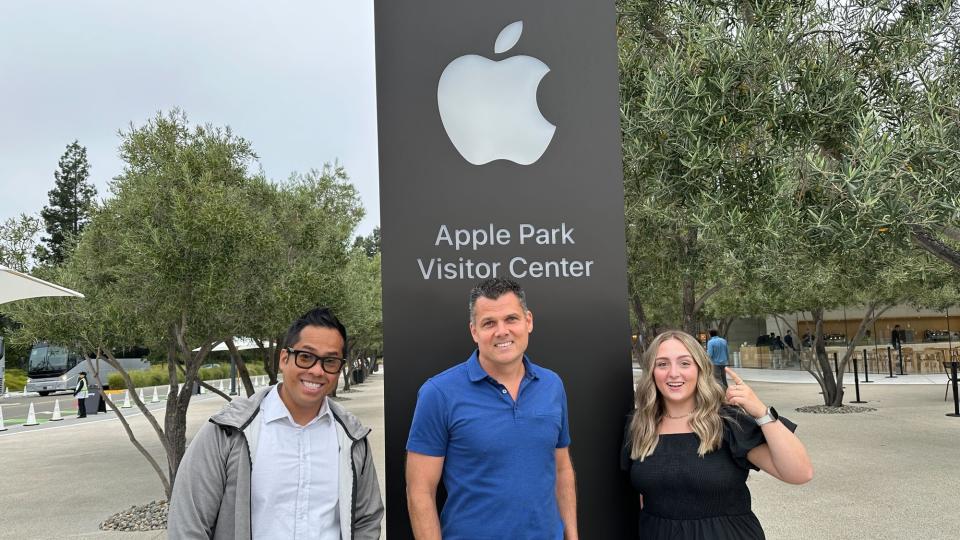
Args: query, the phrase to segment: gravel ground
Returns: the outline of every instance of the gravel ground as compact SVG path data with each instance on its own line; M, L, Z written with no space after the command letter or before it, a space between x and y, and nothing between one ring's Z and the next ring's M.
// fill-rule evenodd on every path
M130 531L148 531L166 529L168 506L165 500L151 502L145 505L133 506L112 516L100 524L99 528L103 530Z
M871 412L875 412L877 409L869 407L865 407L849 405L843 405L839 407L834 407L823 405L815 405L813 406L805 406L796 408L795 411L800 413L823 414L845 414Z

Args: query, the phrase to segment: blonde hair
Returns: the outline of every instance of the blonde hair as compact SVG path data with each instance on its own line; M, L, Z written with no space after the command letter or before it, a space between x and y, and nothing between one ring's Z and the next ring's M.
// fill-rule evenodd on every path
M698 455L702 457L706 454L720 447L723 436L723 422L720 411L725 395L724 391L713 375L713 366L699 342L689 334L676 330L662 332L651 342L644 355L644 369L636 388L635 399L635 410L630 426L631 450L631 459L643 461L647 457L654 453L659 439L658 426L665 414L664 400L654 381L654 365L660 345L666 341L675 339L686 347L698 368L698 376L694 396L695 409L689 422L693 431L699 439Z

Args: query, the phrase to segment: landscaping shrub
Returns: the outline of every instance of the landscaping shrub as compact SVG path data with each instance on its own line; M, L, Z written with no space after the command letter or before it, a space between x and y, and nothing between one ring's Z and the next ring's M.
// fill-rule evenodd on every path
M27 378L25 371L20 369L5 369L4 383L8 391L12 392L17 391L22 391L26 384Z
M169 383L167 368L165 365L154 365L148 370L138 370L129 372L135 388L168 385ZM223 379L229 379L230 365L226 363L210 367L204 367L199 370L200 379L204 381ZM111 389L126 389L122 376L115 372L109 375L107 383ZM266 375L265 369L259 364L252 364L247 366L251 376L259 376ZM178 373L178 382L183 383L184 378L182 374ZM25 375L19 387L21 390L25 382ZM8 381L8 386L12 391L13 387ZM13 371L18 370L9 370L8 375Z
M107 382L108 386L112 389L122 389L127 388L122 377L119 373L114 372L114 373L109 374Z

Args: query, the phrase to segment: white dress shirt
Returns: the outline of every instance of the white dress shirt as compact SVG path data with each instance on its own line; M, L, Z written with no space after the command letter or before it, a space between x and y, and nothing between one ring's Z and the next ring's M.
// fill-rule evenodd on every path
M254 540L274 539L281 540L340 540L338 497L339 492L338 441L333 417L325 400L317 416L304 426L297 425L279 396L278 389L273 389L266 395L261 405L259 440L253 462L251 485L252 536Z

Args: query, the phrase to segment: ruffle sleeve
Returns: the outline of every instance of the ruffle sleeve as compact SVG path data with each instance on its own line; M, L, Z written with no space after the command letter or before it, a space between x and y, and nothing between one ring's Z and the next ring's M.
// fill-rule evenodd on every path
M766 442L761 427L757 425L755 419L738 407L723 407L721 413L724 419L724 442L728 447L735 462L743 469L759 470L759 468L747 459L747 453L754 448ZM779 419L791 432L795 432L797 425L780 415Z

